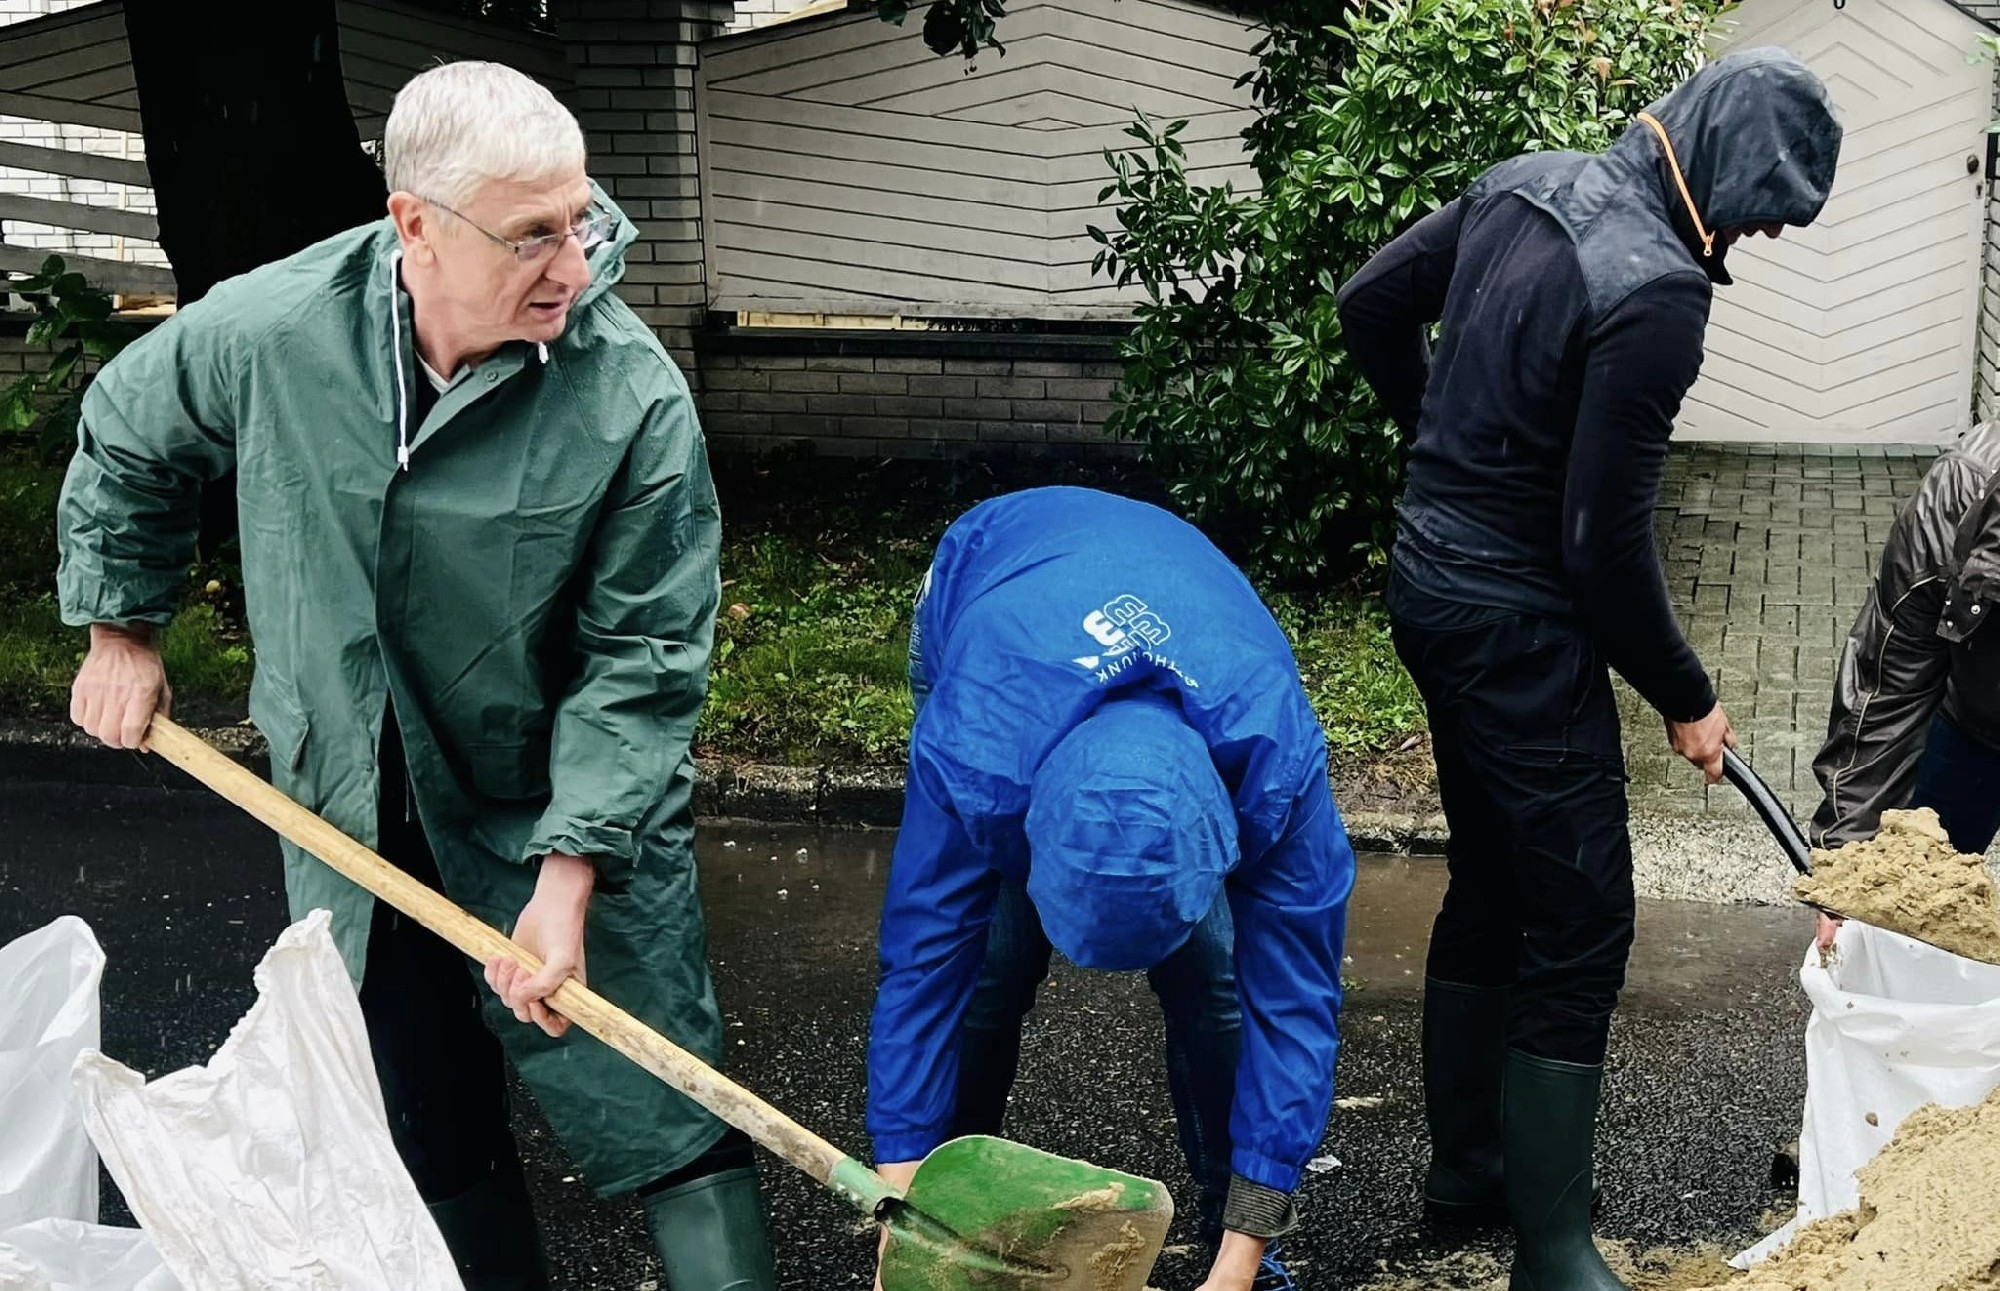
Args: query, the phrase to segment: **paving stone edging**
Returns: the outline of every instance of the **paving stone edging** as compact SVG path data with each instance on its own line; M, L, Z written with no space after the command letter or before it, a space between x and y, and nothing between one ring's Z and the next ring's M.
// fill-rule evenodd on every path
M1632 816L1635 884L1641 896L1713 902L1784 904L1791 875L1780 853L1759 824L1746 816L1635 809ZM702 758L697 765L696 810L704 820L838 827L893 827L898 823L903 799L900 768L812 768L730 763ZM119 786L193 788L180 771L142 754L105 749L79 732L53 723L0 721L0 779ZM1369 809L1343 812L1356 850L1433 857L1442 856L1448 832L1440 814ZM235 726L197 732L260 775L268 775L268 756L255 728Z

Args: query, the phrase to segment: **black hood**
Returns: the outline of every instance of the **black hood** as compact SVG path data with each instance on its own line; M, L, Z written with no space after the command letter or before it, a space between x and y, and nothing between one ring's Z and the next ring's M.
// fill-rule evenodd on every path
M1778 47L1734 52L1705 67L1647 109L1664 126L1704 226L1717 237L1714 254L1706 258L1656 134L1645 122L1635 122L1611 149L1659 174L1670 220L1715 282L1728 284L1721 230L1764 222L1806 227L1820 215L1833 184L1843 133L1824 83L1798 59Z

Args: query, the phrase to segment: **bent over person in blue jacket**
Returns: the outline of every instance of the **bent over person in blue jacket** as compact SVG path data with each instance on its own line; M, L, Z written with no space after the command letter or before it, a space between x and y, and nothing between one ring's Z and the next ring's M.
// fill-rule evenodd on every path
M882 1174L906 1185L923 1155L958 1135L998 1133L1018 1060L1022 1023L1055 949L1083 968L1145 971L1165 1013L1168 1075L1183 1149L1199 1189L1202 1236L1217 1253L1203 1291L1279 1291L1292 1286L1275 1243L1296 1221L1291 1196L1321 1139L1332 1101L1345 912L1355 870L1352 850L1329 790L1324 735L1303 691L1288 641L1245 579L1197 529L1151 505L1081 488L1038 488L983 502L950 526L927 574L911 636L911 679L919 710L911 741L905 808L881 924L881 973L869 1057L868 1126Z

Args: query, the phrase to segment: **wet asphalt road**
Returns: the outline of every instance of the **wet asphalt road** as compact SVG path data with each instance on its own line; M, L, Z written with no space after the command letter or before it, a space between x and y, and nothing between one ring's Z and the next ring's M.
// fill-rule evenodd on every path
M1649 1246L1750 1240L1765 1209L1790 1203L1767 1183L1773 1147L1795 1137L1803 1083L1804 1003L1795 981L1810 926L1799 911L1643 902L1632 979L1615 1023L1600 1158L1605 1201L1600 1232ZM260 825L199 790L36 784L0 780L0 943L70 912L90 922L109 956L103 989L104 1051L152 1077L206 1061L253 999L250 970L286 922L275 845ZM862 1153L864 1057L877 909L893 836L716 824L702 830L703 891L733 1075L836 1143ZM1321 1152L1340 1166L1309 1175L1300 1200L1306 1224L1290 1241L1294 1269L1314 1291L1360 1286L1380 1270L1435 1258L1467 1240L1493 1246L1496 1238L1431 1232L1416 1216L1415 1187L1423 1156L1417 1045L1422 946L1443 876L1439 861L1369 858L1352 908L1339 1097L1362 1102L1336 1111ZM1008 1134L1029 1143L1166 1179L1191 1210L1166 1092L1157 1015L1142 978L1057 969L1030 1024ZM562 1291L651 1289L657 1276L636 1211L590 1197L532 1111L520 1121L542 1223ZM864 1286L872 1244L854 1216L768 1156L764 1160L784 1287L797 1290ZM1169 1256L1153 1279L1165 1291L1196 1286L1202 1272L1194 1255ZM105 1222L130 1223L114 1187L106 1187Z

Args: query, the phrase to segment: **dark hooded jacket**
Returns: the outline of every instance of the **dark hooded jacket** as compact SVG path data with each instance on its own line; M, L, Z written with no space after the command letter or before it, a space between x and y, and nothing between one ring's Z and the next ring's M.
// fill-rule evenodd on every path
M1932 716L1941 709L1970 739L2000 750L2000 639L1986 621L2000 614L2000 422L1979 426L1930 468L1912 501L1902 509L1885 546L1875 586L1851 630L1839 665L1827 737L1813 765L1825 793L1810 830L1814 844L1828 848L1874 835L1883 810L1908 805Z
M1457 200L1423 219L1376 255L1339 293L1348 351L1412 444L1409 476L1399 515L1395 567L1407 584L1435 598L1579 621L1605 658L1665 717L1686 721L1705 716L1716 700L1708 677L1676 624L1652 538L1651 518L1674 418L1699 369L1713 283L1728 283L1723 237L1706 251L1660 139L1647 123L1636 121L1605 154L1531 153L1494 166ZM1832 185L1842 133L1823 85L1800 61L1778 49L1733 53L1703 69L1649 109L1671 140L1692 200L1708 232L1756 224L1808 225L1818 216ZM1442 323L1434 354L1426 341L1432 322Z

